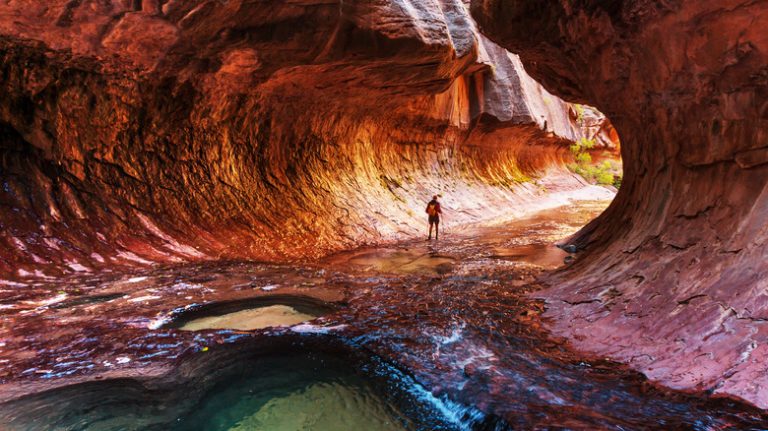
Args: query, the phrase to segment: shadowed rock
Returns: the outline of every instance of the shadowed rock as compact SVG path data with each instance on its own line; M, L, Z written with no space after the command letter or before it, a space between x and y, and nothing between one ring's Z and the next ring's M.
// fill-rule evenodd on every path
M630 363L651 377L676 388L709 390L748 400L764 408L768 406L764 367L768 334L762 323L768 311L765 295L768 200L766 149L768 101L768 5L760 1L623 1L606 3L594 1L520 1L476 0L471 7L482 31L497 43L520 54L527 70L550 90L570 100L592 104L608 115L621 136L625 175L618 197L606 212L571 241L587 251L571 269L550 278L551 289L546 292L555 332L570 336L576 346Z

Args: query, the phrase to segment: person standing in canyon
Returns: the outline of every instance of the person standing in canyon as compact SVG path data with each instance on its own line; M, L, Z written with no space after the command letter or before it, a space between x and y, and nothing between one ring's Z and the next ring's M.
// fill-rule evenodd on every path
M428 213L429 231L428 240L431 240L433 225L435 229L435 240L438 240L439 230L440 216L442 213L440 204L438 201L438 195L434 195L432 199L428 204L426 210L427 215Z

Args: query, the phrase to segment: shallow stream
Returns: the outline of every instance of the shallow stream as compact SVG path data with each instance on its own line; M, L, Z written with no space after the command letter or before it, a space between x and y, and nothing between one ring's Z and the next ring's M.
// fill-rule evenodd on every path
M530 296L540 287L536 277L561 265L568 254L554 246L602 211L605 202L584 202L541 213L532 218L491 227L456 229L448 225L438 242L424 238L334 255L320 262L290 265L244 262L224 262L156 268L131 274L102 274L5 286L0 307L0 421L10 429L206 429L333 430L638 429L763 429L768 422L762 413L735 401L708 398L706 394L685 394L659 388L625 367L570 350L566 341L550 337L540 316L545 305Z

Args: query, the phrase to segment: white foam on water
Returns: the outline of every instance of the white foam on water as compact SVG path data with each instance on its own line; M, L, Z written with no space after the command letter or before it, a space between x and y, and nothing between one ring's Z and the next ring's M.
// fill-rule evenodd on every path
M435 335L431 336L441 345L445 345L450 344L457 342L461 340L463 336L463 331L466 325L463 321L458 327L454 327L451 331L450 335L446 336L439 335Z
M336 331L340 331L348 326L344 324L332 326L319 326L319 325L304 323L306 324L301 324L291 327L291 331L298 333L307 334L327 334Z
M433 354L433 358L438 358L441 354L441 348L448 345L461 341L463 337L463 331L466 326L466 322L460 322L457 324L453 323L453 327L448 335L427 333L427 335L433 339L435 343L435 349Z
M445 396L438 397L433 394L423 386L415 381L411 376L406 375L396 368L387 364L382 364L386 369L388 374L401 382L403 388L410 394L433 407L437 413L441 415L443 419L452 424L462 431L472 431L477 423L483 420L486 415L475 407L467 406L449 399Z
M147 328L152 330L156 330L160 328L171 321L171 319L167 316L162 316L164 317L160 317L153 320L148 323Z
M473 345L466 350L468 355L464 358L457 361L456 364L462 369L470 364L479 364L479 369L491 367L489 363L497 359L495 354L483 346Z
M436 408L443 417L463 431L472 431L475 424L479 422L485 418L485 414L473 407L464 405L453 401L445 397L437 397L419 385L415 385L413 390L421 399L426 401Z

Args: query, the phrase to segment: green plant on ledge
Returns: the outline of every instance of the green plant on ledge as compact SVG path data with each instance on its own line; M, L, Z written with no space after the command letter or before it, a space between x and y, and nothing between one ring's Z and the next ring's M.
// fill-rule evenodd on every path
M596 147L596 143L594 139L582 138L570 146L569 148L573 156L575 163L568 165L569 169L582 177L589 182L604 185L611 185L617 188L621 187L622 173L620 164L611 160L605 160L600 163L594 163L590 151Z
M578 104L573 104L575 105L572 105L577 115L576 121L580 126L584 120L584 108L582 105Z

